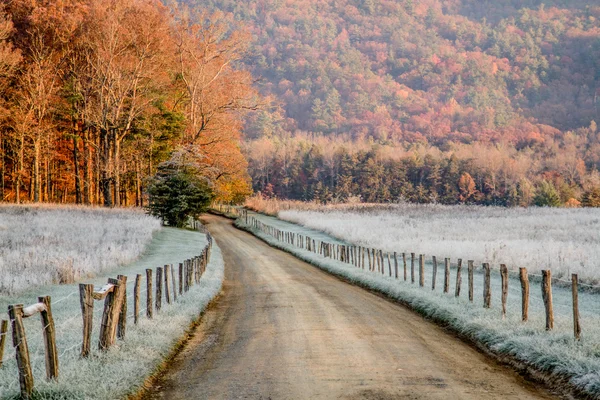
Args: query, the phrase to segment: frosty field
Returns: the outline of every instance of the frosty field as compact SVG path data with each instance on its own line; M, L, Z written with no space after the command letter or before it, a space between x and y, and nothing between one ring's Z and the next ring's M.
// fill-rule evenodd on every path
M318 210L281 210L278 214L279 218L330 234L335 237L357 245L381 249L385 251L410 252L443 258L474 260L477 266L486 261L496 268L503 262L513 271L525 266L530 273L538 274L541 269L551 269L554 277L570 280L570 274L577 273L581 281L590 284L600 283L600 209L528 208L513 208L400 204L387 206L375 205L352 205L323 207Z
M579 292L579 303L583 338L578 343L573 337L572 302L570 287L553 287L553 298L555 318L555 329L549 332L545 331L545 315L539 279L531 278L529 314L529 322L521 323L521 291L519 279L513 274L509 277L506 319L501 318L500 291L500 275L497 270L492 270L492 308L483 309L483 275L479 268L474 275L474 302L470 303L467 297L465 269L463 269L462 296L454 297L456 281L456 259L453 260L450 276L450 293L443 293L443 258L438 270L436 290L432 290L432 268L430 255L425 265L425 287L421 288L418 283L411 284L409 271L408 281L404 281L401 273L399 279L388 276L387 267L385 275L357 268L350 264L334 260L277 240L273 237L244 224L244 219L239 219L236 224L252 232L274 246L285 250L318 267L354 283L382 293L407 304L425 316L439 322L472 341L482 348L497 355L521 368L532 369L549 377L550 385L558 389L564 389L567 383L581 397L600 398L600 360L597 353L600 348L600 318L597 311L600 303L600 295L586 290ZM331 243L336 243L336 239L320 231L252 212L250 216L268 225L287 232L293 232ZM342 224L344 215L348 218L347 211L334 210L315 214L330 222L329 213L338 217L337 223ZM383 228L370 236L371 243L377 243L377 233L384 242L386 234ZM293 210L289 213L305 214ZM394 251L403 249L394 246Z
M160 267L166 264L176 264L200 254L206 243L206 236L200 232L170 228L163 228L155 234L143 255L134 263L111 270L110 278L119 274L128 275L128 308L129 312L126 339L105 352L97 351L98 335L103 306L100 302L95 302L91 357L83 360L80 356L82 337L82 320L78 286L73 284L40 286L13 296L0 295L0 310L6 310L8 304L34 304L38 296L51 295L56 329L60 374L57 382L48 382L45 378L44 345L38 318L25 319L25 326L35 382L36 399L111 399L122 398L137 391L149 375L154 371L196 318L220 290L223 279L223 260L217 244L213 245L210 263L198 284L172 304L163 303L162 310L155 311L153 320L148 320L145 315L146 294L144 285L141 292L142 307L139 324L133 325L133 289L135 274L144 274L145 269ZM8 338L4 365L0 370L0 399L18 399L19 383L14 351ZM106 283L106 276L83 280L98 287Z
M161 229L159 220L147 215L142 210L126 209L110 209L70 206L26 206L0 205L0 294L15 294L32 287L56 283L71 283L82 278L93 277L117 266L126 264L138 258L152 238L153 233Z

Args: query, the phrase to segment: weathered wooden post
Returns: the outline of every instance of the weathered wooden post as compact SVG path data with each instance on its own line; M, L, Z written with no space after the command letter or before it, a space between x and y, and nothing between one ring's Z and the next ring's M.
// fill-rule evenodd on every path
M170 265L164 265L165 294L167 304L171 304L171 288L170 269ZM199 268L196 269L199 270Z
M146 269L146 275L147 291L146 293L147 297L146 308L146 312L147 318L152 319L153 317L153 310L154 306L153 301L153 270L151 269Z
M424 287L424 256L425 255L421 254L419 256L419 283L420 287Z
M491 274L490 267L489 263L485 263L483 264L484 272L484 293L483 291L484 308L490 308L491 304Z
M12 331L13 345L15 349L19 375L20 389L21 397L26 400L29 400L32 396L34 384L33 376L31 368L25 330L23 323L23 304L8 305L8 312L12 327Z
M411 253L411 283L415 283L415 253Z
M407 281L407 266L406 253L402 253L403 263L404 282L405 281Z
M177 281L172 263L169 267L170 274L172 281L173 301L175 302L177 299Z
M183 293L183 263L179 263L178 273L179 287L179 294L182 295Z
M573 309L574 335L575 340L580 341L581 335L580 316L578 306L578 274L572 274L572 287ZM1 361L1 356L0 359Z
M523 267L519 269L520 275L521 288L522 296L522 321L524 322L528 321L528 317L529 295L529 281L527 271L527 269Z
M163 268L161 267L157 267L156 270L156 290L155 307L158 312L161 309L162 305L162 290L163 272Z
M127 311L128 311L127 302L127 276L123 275L118 275L116 278L122 282L123 298L124 300L121 305L121 310L119 314L117 336L120 340L124 340L126 335Z
M46 374L47 380L54 380L58 378L59 372L59 368L58 355L56 345L56 334L54 321L52 313L50 296L45 296L41 297L38 297L38 301L45 306L40 312L43 332L45 352L45 356Z
M396 279L398 279L398 263L397 252L394 252L394 256L393 254L394 260L395 278Z
M0 327L0 368L2 367L6 338L8 335L8 321L6 320L1 320Z
M445 258L445 266L444 285L444 293L449 293L450 277L450 258Z
M88 357L91 350L91 342L93 323L94 300L93 296L94 288L93 284L79 284L80 298L80 303L83 321L83 339L81 351L81 357Z
M106 350L114 344L116 340L117 327L123 301L123 284L121 280L109 278L108 280L108 284L113 285L113 289L106 296L105 300L99 339L99 350Z
M134 324L137 325L139 320L140 303L141 283L142 276L141 274L137 274L136 276L134 290Z
M433 266L432 273L432 290L435 290L437 275L437 258L436 256L432 256L432 262Z
M552 295L551 270L542 270L542 294L545 307L546 319L546 330L548 331L553 329L554 323L554 319Z
M501 277L502 298L501 296L502 308L502 318L505 319L506 317L507 302L508 290L508 269L506 265L501 263L500 267Z
M469 301L472 303L474 299L474 260L468 260L468 289Z
M462 273L461 275L462 269L462 259L459 258L457 262L456 282L455 289L455 297L459 297L460 296L462 281Z

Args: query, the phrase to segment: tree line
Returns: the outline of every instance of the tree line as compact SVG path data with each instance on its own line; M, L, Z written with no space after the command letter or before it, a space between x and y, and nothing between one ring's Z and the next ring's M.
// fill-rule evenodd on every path
M455 146L444 151L436 147L424 145L402 146L389 146L366 142L352 142L341 139L298 135L285 138L265 138L247 143L245 149L249 159L249 169L255 189L261 196L323 202L357 202L385 203L407 201L420 203L471 204L507 206L534 206L600 207L600 173L594 169L589 172L574 150L565 150L565 144L555 144L542 153L519 151L510 144L482 144ZM591 128L579 130L580 134L591 133Z
M235 28L233 21L222 13L212 13L153 0L13 0L0 6L0 200L16 202L68 202L112 206L143 205L146 181L163 161L182 160L204 178L217 199L228 201L247 195L251 190L244 157L239 146L241 123L244 113L257 107L257 98L252 86L252 76L237 63L247 52L248 36Z

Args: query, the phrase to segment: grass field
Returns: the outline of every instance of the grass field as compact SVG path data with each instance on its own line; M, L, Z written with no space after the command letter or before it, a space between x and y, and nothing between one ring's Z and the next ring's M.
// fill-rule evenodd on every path
M401 204L385 206L377 205L341 205L313 210L279 210L279 218L330 234L335 237L357 245L378 248L386 251L409 252L437 256L439 260L447 257L474 260L478 266L487 261L495 267L504 262L512 271L525 266L530 273L538 273L543 269L551 269L556 278L570 279L570 273L577 273L582 281L591 284L598 284L600 280L600 209L528 208L514 208Z
M71 283L80 279L93 277L117 266L126 264L138 258L149 243L154 233L162 228L158 219L146 215L142 210L128 209L111 209L54 205L26 206L0 205L0 294L16 294L32 287L54 283Z

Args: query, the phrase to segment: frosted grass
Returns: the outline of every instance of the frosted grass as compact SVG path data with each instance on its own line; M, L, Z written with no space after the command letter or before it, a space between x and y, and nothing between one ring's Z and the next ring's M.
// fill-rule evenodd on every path
M578 274L581 281L593 284L600 284L600 209L528 208L514 208L401 204L388 206L356 205L325 207L318 211L286 210L279 212L279 218L328 233L333 236L357 245L378 248L386 251L413 252L420 254L434 254L455 259L459 258L475 260L476 264L487 262L493 265L505 264L515 272L520 267L526 267L530 273L539 273L543 269L551 269L554 277L568 279L572 273Z
M479 268L474 272L474 303L469 303L468 298L466 261L463 261L461 298L454 297L456 281L456 263L451 264L450 294L443 294L444 265L442 256L438 254L438 267L436 290L432 292L432 264L429 256L425 265L425 287L418 286L418 258L415 267L415 284L410 283L410 257L407 258L408 281L403 281L403 263L399 257L399 280L389 276L387 258L385 262L385 275L360 269L278 241L272 237L245 225L241 219L235 223L276 247L283 249L316 266L364 287L378 291L407 304L425 316L448 326L488 350L501 355L508 355L522 363L553 376L555 385L568 381L570 385L593 397L600 397L600 316L597 311L599 300L597 293L579 292L579 299L582 329L582 340L578 343L573 340L572 303L570 287L553 287L555 329L550 332L545 332L545 317L540 282L533 278L530 290L531 296L528 323L521 323L521 296L520 283L516 274L510 275L507 314L506 319L501 319L501 279L498 271L492 271L492 308L483 309L483 276ZM291 231L316 238L314 230L301 227L292 223L280 221L276 225L280 230ZM257 214L251 216L269 225L273 218ZM317 240L335 242L321 232Z
M36 388L39 399L112 399L121 398L138 390L182 336L192 321L198 317L208 304L220 291L223 279L223 259L217 244L213 244L210 262L199 284L194 285L189 292L177 297L177 302L169 305L164 301L160 312L155 311L153 320L146 319L145 312L146 297L145 286L145 269L171 264L176 265L186 259L199 255L206 244L206 236L199 232L169 228L165 228L156 233L147 249L139 260L129 265L111 271L111 277L121 274L128 276L128 320L126 340L120 341L106 353L97 350L98 336L103 303L95 301L92 346L92 356L88 359L80 359L82 335L82 322L77 285L49 285L26 291L17 296L0 296L0 309L7 310L7 305L18 303L31 304L36 302L37 296L52 295L52 306L56 327L60 374L58 382L46 382L45 372L43 338L39 318L26 319L25 324ZM0 369L0 399L18 398L19 386L15 356L9 338L4 367ZM136 327L133 323L133 286L137 272L143 275L140 321ZM85 280L98 286L106 283L106 277ZM6 318L5 311L0 318Z
M71 283L80 279L93 277L119 265L124 265L136 259L141 254L152 238L153 233L161 229L159 220L145 214L142 210L132 209L111 209L76 206L39 205L31 206L0 205L0 294L15 294L32 287L55 283Z

